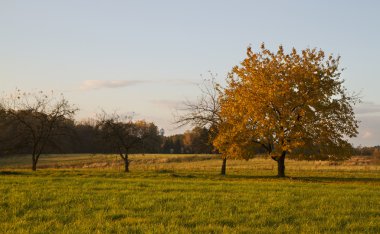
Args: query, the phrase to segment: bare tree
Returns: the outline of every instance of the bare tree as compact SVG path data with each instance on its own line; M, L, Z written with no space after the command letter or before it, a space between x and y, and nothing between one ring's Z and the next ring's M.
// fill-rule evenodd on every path
M31 150L32 158L32 169L34 172L37 168L37 164L38 160L48 145L56 145L55 138L65 134L66 121L72 120L75 113L78 109L73 106L61 95L57 97L53 92L51 94L47 94L41 91L37 93L27 93L17 89L15 93L4 97L1 101L1 107L10 122L14 127L14 133L12 137L18 140L14 147L24 146Z
M215 75L211 74L211 79L204 79L202 84L199 87L201 94L198 98L196 102L192 102L188 100L184 102L184 106L178 110L184 114L176 115L175 123L180 127L187 125L198 127L205 127L210 129L211 127L216 126L221 122L219 97L221 93L221 89L219 84L215 81Z
M97 119L97 126L101 135L103 139L114 152L118 153L124 162L125 168L125 172L129 172L129 155L131 151L137 148L142 144L144 139L147 137L147 133L146 129L133 122L131 116L122 116L116 113L108 114L104 111L98 115Z
M183 126L188 125L196 127L205 128L209 129L209 139L211 143L215 137L218 133L218 129L223 120L220 114L220 99L222 95L222 89L220 85L216 82L216 75L211 73L210 74L210 79L204 79L202 84L199 87L201 94L195 102L188 101L188 100L183 103L183 107L178 110L179 114L175 115L175 124L179 127ZM221 155L223 161L221 170L221 174L224 175L226 174L226 169L227 155Z

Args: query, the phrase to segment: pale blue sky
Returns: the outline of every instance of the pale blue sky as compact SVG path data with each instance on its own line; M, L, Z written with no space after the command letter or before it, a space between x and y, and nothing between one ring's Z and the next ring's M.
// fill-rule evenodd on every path
M111 111L136 112L136 119L143 118L155 122L169 134L182 131L174 128L170 123L176 106L185 99L194 100L199 93L196 83L201 81L201 74L207 76L207 70L217 74L221 83L230 69L244 58L246 47L251 44L256 49L262 41L273 50L281 43L286 48L318 47L329 53L342 55L342 66L348 69L343 74L348 90L360 92L365 103L357 107L358 118L362 121L358 138L352 141L357 145L380 145L380 72L379 68L380 40L380 1L300 1L206 1L93 1L36 1L0 0L0 70L1 92L12 92L16 87L26 90L52 90L63 93L72 102L81 108L77 119L91 117L102 108Z

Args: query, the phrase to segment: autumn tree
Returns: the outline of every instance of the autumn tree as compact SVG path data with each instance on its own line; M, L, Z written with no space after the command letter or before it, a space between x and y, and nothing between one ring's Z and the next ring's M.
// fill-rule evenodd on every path
M290 53L285 53L283 47L279 47L277 52L271 52L262 44L260 52L255 52L249 47L247 51L247 56L240 65L233 68L227 79L228 86L225 90L224 97L221 101L221 115L225 121L214 142L221 152L235 152L240 155L249 154L251 148L258 146L262 147L278 165L278 177L285 177L285 159L287 155L297 154L305 157L312 155L331 160L346 159L350 154L351 146L346 139L356 136L358 127L352 107L358 100L357 96L351 94L345 89L339 66L340 57L326 56L322 50L312 49L304 49L299 53L293 48ZM231 142L230 147L225 147L226 142Z
M57 146L57 139L67 134L67 122L72 120L75 113L78 109L71 105L69 103L62 95L56 97L53 93L47 94L43 92L33 93L25 93L18 89L15 93L4 97L1 101L2 110L7 119L8 127L12 128L12 133L6 136L11 139L13 149L23 148L30 152L32 156L32 170L36 171L38 161L41 155L49 147Z
M131 116L123 116L116 113L112 114L108 114L104 111L100 114L98 114L97 127L101 136L103 140L109 147L112 152L119 154L124 163L125 168L125 172L129 172L129 163L130 165L129 155L132 151L142 146L144 141L149 138L149 132L152 130L150 125L141 121L134 123Z
M215 75L211 74L211 79L205 79L203 83L200 87L201 94L195 102L186 101L183 106L180 110L181 114L177 115L176 118L175 124L180 127L182 126L189 125L196 127L209 129L209 139L211 143L215 137L218 133L219 126L220 126L223 120L220 114L220 97L222 93L222 89L215 79ZM223 160L221 170L221 174L224 175L226 174L226 165L228 154L222 153L221 156Z

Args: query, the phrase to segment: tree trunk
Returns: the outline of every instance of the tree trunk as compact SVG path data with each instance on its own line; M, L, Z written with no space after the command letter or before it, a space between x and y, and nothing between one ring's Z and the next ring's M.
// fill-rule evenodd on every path
M36 171L37 167L37 158L36 160L33 156L32 161L32 171Z
M285 177L285 161L286 151L283 151L281 155L277 161L278 165L278 177Z
M221 175L226 175L226 164L227 158L225 158L227 157L223 158L223 161L221 169Z
M129 163L128 154L125 154L124 162L125 164L125 172L129 172Z

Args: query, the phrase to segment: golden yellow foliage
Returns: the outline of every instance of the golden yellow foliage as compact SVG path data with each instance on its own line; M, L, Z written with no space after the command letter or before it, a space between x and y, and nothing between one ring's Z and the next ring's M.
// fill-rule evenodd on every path
M352 107L358 99L353 95L348 94L343 85L344 81L341 77L341 69L339 69L339 57L326 56L322 50L310 49L302 50L299 54L294 47L290 53L285 53L281 45L275 54L264 47L263 43L260 52L256 53L249 47L247 51L247 58L242 61L240 66L235 66L227 78L228 85L220 101L221 105L221 115L223 120L214 144L222 153L230 154L234 157L251 157L252 147L258 146L262 147L277 161L284 161L285 155L291 153L305 154L309 153L326 155L330 158L338 159L347 155L347 150L350 146L346 139L356 136L358 127Z

